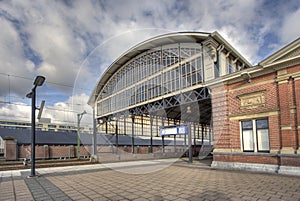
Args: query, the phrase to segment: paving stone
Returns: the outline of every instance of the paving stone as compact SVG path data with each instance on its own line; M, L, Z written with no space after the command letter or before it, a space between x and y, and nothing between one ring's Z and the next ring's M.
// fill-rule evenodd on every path
M76 171L69 170L68 172L62 173L56 170L51 173L51 168L43 171L42 177L28 178L23 174L10 175L3 177L0 171L0 200L8 199L11 200L41 200L45 199L54 200L155 200L258 200L300 200L300 177L293 177L281 175L269 174L253 173L238 171L227 171L204 169L198 168L194 165L182 164L179 166L175 163L171 166L151 173L134 175L110 169L98 169L94 168L90 170L83 167L76 167ZM136 169L147 167L141 162L134 162L139 165Z

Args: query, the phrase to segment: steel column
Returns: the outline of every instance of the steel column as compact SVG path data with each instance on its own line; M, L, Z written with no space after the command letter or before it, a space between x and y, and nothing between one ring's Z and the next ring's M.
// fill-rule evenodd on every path
M134 155L134 124L135 118L136 117L132 116L132 135L131 139L132 143L132 152Z

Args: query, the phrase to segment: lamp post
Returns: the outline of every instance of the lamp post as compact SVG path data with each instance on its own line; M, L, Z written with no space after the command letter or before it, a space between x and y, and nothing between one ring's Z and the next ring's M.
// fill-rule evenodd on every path
M31 172L30 177L32 177L36 176L35 173L35 110L37 109L36 106L36 89L38 86L42 86L45 80L45 77L41 76L37 76L35 79L34 83L34 87L33 87L31 92L26 95L27 98L31 98L32 99L31 110Z
M80 157L80 122L84 114L86 114L86 111L83 112L79 114L77 114L77 136L78 134L77 139L77 157L79 161Z

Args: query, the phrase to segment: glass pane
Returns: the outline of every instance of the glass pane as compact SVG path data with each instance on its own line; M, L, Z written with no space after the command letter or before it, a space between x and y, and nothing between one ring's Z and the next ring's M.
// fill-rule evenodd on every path
M269 125L268 127L268 119L261 119L256 121L256 125L257 129L268 129Z
M251 130L245 130L247 131L243 131L243 143L244 151L254 151L253 135L253 131Z
M243 121L242 123L242 127L243 131L245 129L252 129L253 128L252 121L253 120L248 120L250 121Z
M261 130L257 130L257 139L258 147L258 151L269 151L269 133L268 129L259 129Z

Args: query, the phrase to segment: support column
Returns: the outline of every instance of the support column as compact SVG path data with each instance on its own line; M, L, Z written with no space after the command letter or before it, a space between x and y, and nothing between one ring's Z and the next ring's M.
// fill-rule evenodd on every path
M116 137L116 152L118 152L118 119L116 119L116 129L115 133Z
M96 120L95 114L95 110L93 107L93 150L92 154L95 156L97 153L97 135Z
M209 125L209 132L208 130L209 134L209 145L212 145L212 125Z
M185 133L184 138L184 147L186 150L187 144L186 139L187 141L186 137L187 135Z
M201 124L201 139L202 137L201 142L201 146L203 146L204 142L204 124Z
M163 154L165 152L164 145L164 136L162 136L162 146ZM164 117L162 117L161 121L162 119L162 127L164 127Z
M191 124L189 121L188 126L188 140L189 154L189 163L192 163L193 161L193 157L192 153L193 155L192 150L192 133L191 128Z
M164 140L164 136L162 136L162 149L163 153L165 153L165 149Z
M141 134L143 137L144 132L144 128L143 119L143 115L141 115L141 130L142 130Z
M157 138L159 134L158 123L158 117L156 117L156 136Z
M194 136L193 134L194 138L194 154L196 154L197 145L196 140L196 125L198 124L194 123L193 126L194 124L193 129Z
M105 133L108 134L108 120L109 119L105 118Z
M123 124L124 128L124 134L125 136L127 132L126 131L126 115L124 113L124 126Z
M150 114L150 152L153 153L153 118Z
M134 155L134 125L135 117L133 114L132 119L132 135L131 139L132 143L132 152Z
M174 152L176 153L177 152L176 141L176 135L174 135Z

